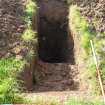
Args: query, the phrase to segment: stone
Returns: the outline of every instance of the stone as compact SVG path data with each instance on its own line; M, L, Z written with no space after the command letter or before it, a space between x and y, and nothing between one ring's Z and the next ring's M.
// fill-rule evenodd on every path
M21 52L21 48L17 47L14 48L10 51L15 54L19 54Z

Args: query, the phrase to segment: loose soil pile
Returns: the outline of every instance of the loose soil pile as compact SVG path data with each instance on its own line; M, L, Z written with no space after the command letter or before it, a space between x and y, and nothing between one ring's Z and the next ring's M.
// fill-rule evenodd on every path
M25 23L23 19L22 18L24 15L24 0L0 0L0 57L6 57L18 55L20 54L18 53L22 53L22 41L19 39L21 38L21 34L22 34L25 27Z
M76 4L82 9L80 9L82 14L86 17L88 21L91 26L92 32L93 30L97 32L98 35L103 34L104 34L105 30L105 0L75 0L74 3L75 4Z

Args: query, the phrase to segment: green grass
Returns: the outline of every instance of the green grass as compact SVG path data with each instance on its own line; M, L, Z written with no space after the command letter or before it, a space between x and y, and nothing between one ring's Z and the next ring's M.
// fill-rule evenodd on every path
M85 85L86 81L85 83L86 80L88 85L89 90L91 90L91 92L99 94L100 90L99 92L99 85L97 77L97 74L94 62L92 53L90 44L90 40L93 40L94 42L95 49L98 57L101 55L102 57L102 54L99 54L99 51L103 52L102 51L100 46L102 46L102 40L98 39L97 36L96 32L93 30L91 28L86 20L86 18L82 16L80 12L78 7L75 5L74 5L70 7L70 13L69 18L71 23L70 27L71 25L71 30L77 34L75 35L79 35L80 41L80 48L81 48L79 60L80 63L78 64L82 65L82 67L80 71L80 76L81 78L84 82ZM102 62L103 57L101 60Z
M64 105L104 105L102 100L98 99L90 99L90 100L85 98L75 97L71 98L69 98L65 103Z
M31 0L27 0L26 3L26 7L25 11L26 13L26 17L31 18L32 18L34 12L35 15L37 8L37 6L35 1Z
M30 41L34 42L35 40L35 32L30 28L29 28L25 30L22 36L22 39L26 42L32 42Z
M17 99L15 98L20 96L16 94L18 93L20 89L19 86L20 88L19 83L19 81L17 81L16 77L18 73L19 72L23 69L25 62L26 61L18 59L14 57L12 58L0 59L0 103L10 103L15 102L13 101Z
M91 46L90 48L90 39L94 38L92 37L96 35L96 33L91 31L91 28L90 28L88 23L85 18L81 15L77 6L71 6L70 9L70 14L69 18L70 18L72 24L71 27L73 31L77 31L78 32L80 36L80 41L81 39L80 43L82 47L87 55L89 54Z
M22 38L24 41L29 43L30 42L34 42L35 40L36 32L33 31L32 26L32 21L33 15L35 15L37 10L37 6L36 3L31 0L27 0L26 3L25 16L24 18L26 22L27 27L26 28L22 36ZM35 17L34 16L34 18L35 18Z
M13 77L18 73L18 72L22 70L23 64L24 66L25 61L14 57L10 58L4 58L0 59L0 80L14 76Z
M24 20L25 18L26 25L26 29L25 29L23 34L22 35L22 39L25 43L25 44L28 49L27 55L26 56L26 60L28 60L28 61L32 59L32 57L36 55L34 48L35 50L35 46L37 42L37 32L34 31L32 26L33 22L32 24L33 20L33 18L37 18L35 17L36 15L37 9L37 5L35 1L31 0L27 0L26 2L25 15Z
M22 89L20 85L20 82L22 82L22 81L18 81L17 78L18 73L22 71L26 63L31 56L34 55L33 52L33 44L34 44L36 39L35 38L36 33L32 30L32 20L33 12L35 15L36 10L36 6L35 2L34 2L31 0L27 0L26 3L26 7L24 11L25 11L25 17L24 17L26 24L26 28L23 34L22 33L22 37L21 40L25 42L26 48L28 47L27 57L24 59L20 59L15 57L5 58L0 59L0 104L11 103L9 104L14 103L24 103L28 102L28 99L24 99L24 98L21 94Z

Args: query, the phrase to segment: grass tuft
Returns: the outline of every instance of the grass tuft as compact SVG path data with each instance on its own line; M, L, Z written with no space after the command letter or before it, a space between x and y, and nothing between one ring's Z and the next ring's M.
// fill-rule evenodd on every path
M69 17L71 24L70 22L71 30L75 33L77 34L75 35L79 35L80 41L80 46L81 48L79 60L80 66L82 67L80 71L80 76L82 81L84 81L83 84L86 84L85 80L86 81L87 81L88 86L89 90L90 90L94 93L98 93L97 94L100 92L98 81L97 74L94 62L92 53L90 44L90 40L93 40L94 42L94 44L98 59L99 63L102 61L103 58L101 57L99 57L103 55L102 52L101 48L102 44L102 40L98 38L96 32L93 30L91 28L88 23L88 21L86 21L86 18L82 16L80 12L78 7L76 5L72 5L70 8L70 13ZM101 54L98 53L101 52ZM99 59L101 58L101 61ZM104 73L103 75L105 75Z
M18 72L22 70L24 66L25 63L24 60L22 60L12 57L14 58L10 58L4 59L4 58L0 60L0 104L3 103L10 103L15 102L13 101L17 99L15 98L20 96L18 95L16 94L18 93L20 89L19 86L20 88L19 83L19 81L17 81L16 77L18 74Z

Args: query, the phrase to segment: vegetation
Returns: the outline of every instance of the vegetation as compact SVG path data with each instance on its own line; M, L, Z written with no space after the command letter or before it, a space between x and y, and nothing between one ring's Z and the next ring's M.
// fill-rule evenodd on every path
M80 54L81 54L79 58L79 61L83 68L82 69L80 72L81 72L81 77L83 81L87 81L87 82L89 85L89 91L91 88L92 92L94 90L95 93L99 93L99 86L98 81L97 74L94 62L92 53L90 44L90 40L93 40L95 49L96 51L98 63L99 63L101 68L99 69L101 69L100 73L101 71L103 82L105 79L104 66L102 65L105 65L104 61L103 63L104 55L105 54L103 50L102 50L104 45L104 41L101 37L97 37L97 33L93 30L92 31L91 27L86 20L86 18L82 16L80 12L78 7L75 5L73 6L71 6L70 11L70 15L69 17L71 21L71 28L73 32L77 33L78 36L79 34L80 39L80 43L81 49Z
M91 98L91 100L83 98L77 97L72 97L74 98L69 98L65 103L65 105L104 105L103 102L104 101L102 101L98 99L99 100L94 99L93 101Z
M20 58L12 56L12 57L5 58L1 58L0 61L0 104L4 103L34 103L37 105L60 105L60 102L56 99L45 99L36 97L35 99L28 99L24 98L21 94L22 89L20 83L23 81L18 81L17 79L18 73L22 71L23 70L26 63L34 56L35 56L34 46L33 46L37 41L36 36L37 38L37 33L33 30L32 25L32 20L33 14L36 14L37 10L37 6L33 0L28 0L26 1L25 16L23 17L21 17L25 20L26 24L26 28L21 36L21 42L22 40L24 44L25 42L25 47L28 49L27 54L24 58ZM90 91L93 92L94 90L94 93L99 94L100 92L97 75L95 66L93 61L91 48L90 43L91 38L94 42L94 45L95 47L98 60L99 65L100 63L101 74L104 86L105 86L105 48L104 44L105 42L102 36L97 36L97 35L96 31L91 29L91 27L86 20L86 18L82 16L77 6L74 5L70 7L70 16L69 16L71 23L71 30L79 35L80 39L81 53L79 60L79 61L83 67L80 71L81 79L84 83L84 85L86 80ZM103 105L103 102L98 100L89 100L84 98L74 97L72 98L70 98L64 102L64 105ZM96 24L96 22L94 19L94 24Z
M32 21L33 17L34 16L35 16L37 11L37 7L36 3L31 0L27 0L26 3L26 7L25 14L26 14L24 18L26 22L26 28L22 36L22 38L25 44L28 49L27 56L26 55L26 60L28 60L32 59L32 58L35 54L34 47L35 49L35 43L37 43L37 37L36 39L37 36L35 31L33 30L32 23L33 19Z
M18 81L17 78L18 73L22 71L23 70L26 63L28 59L23 59L15 57L11 57L7 58L4 58L0 59L0 104L5 103L3 104L8 103L8 104L11 103L23 103L27 102L26 99L24 99L22 95L20 95L21 90L22 92L22 87L21 89L20 82L22 81ZM36 5L35 4L32 0L27 0L26 5L25 17L24 17L26 21L27 27L24 32L22 36L23 41L24 41L30 45L29 43L33 43L31 42L36 40L34 40L35 33L32 29L32 15L34 11L35 13L35 9L34 9ZM33 53L32 48L30 48L28 54L27 53L27 58L29 58L28 55L29 53L30 57Z
M23 60L18 59L13 57L14 58L1 59L0 62L0 103L11 103L15 101L16 103L18 100L18 98L20 102L21 100L19 99L21 99L19 95L16 93L19 93L20 88L19 87L19 81L16 80L16 77L19 71L22 70L25 63L25 61Z
M37 6L38 5L34 4L36 3L31 0L27 0L26 3L26 7L25 14L26 14L24 18L26 22L27 27L26 30L25 30L23 35L22 36L23 40L27 42L28 41L29 42L30 40L30 42L34 39L36 34L35 33L32 28L32 23L33 13L35 15L36 14Z

